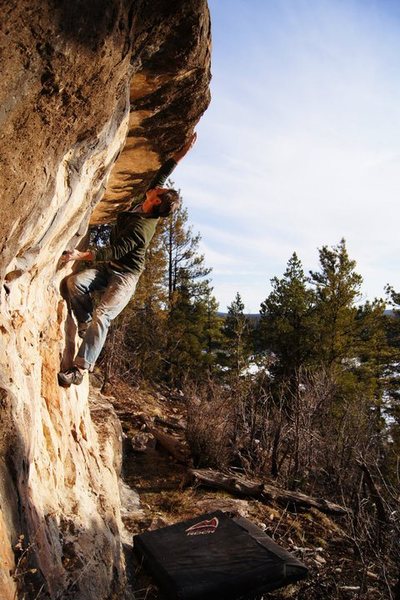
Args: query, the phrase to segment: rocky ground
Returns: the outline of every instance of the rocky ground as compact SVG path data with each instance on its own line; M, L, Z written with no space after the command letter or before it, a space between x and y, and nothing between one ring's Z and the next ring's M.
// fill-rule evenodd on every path
M192 483L188 477L190 458L185 442L185 400L177 394L163 394L154 390L134 389L123 383L114 381L105 391L113 394L106 399L112 402L122 423L124 434L123 478L126 484L137 492L139 504L126 511L123 518L128 534L127 543L130 537L149 529L154 529L218 509L231 511L246 517L255 523L277 542L305 563L309 570L309 576L304 581L262 596L263 600L295 599L299 600L348 599L376 600L392 598L388 584L373 563L364 565L358 560L354 544L346 532L346 517L331 517L315 509L301 510L272 503L268 505L257 500L234 497L225 492L206 489ZM127 545L127 561L133 594L134 600L165 600L163 596ZM164 447L169 446L175 458Z

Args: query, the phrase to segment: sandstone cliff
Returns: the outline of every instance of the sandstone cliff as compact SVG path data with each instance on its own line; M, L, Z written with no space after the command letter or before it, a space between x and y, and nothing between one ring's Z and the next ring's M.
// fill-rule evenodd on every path
M76 246L90 222L109 222L132 194L142 190L162 161L187 138L209 103L210 53L209 17L206 0L191 3L184 0L99 0L90 3L79 0L22 0L3 4L0 38L2 85L0 91L1 260L0 325L0 579L1 599L48 597L81 599L123 597L125 567L121 546L121 525L118 480L121 429L111 406L94 404L90 412L87 380L78 388L63 390L57 386L56 371L72 350L65 340L76 332L59 292L61 281L69 272L57 262L63 248Z

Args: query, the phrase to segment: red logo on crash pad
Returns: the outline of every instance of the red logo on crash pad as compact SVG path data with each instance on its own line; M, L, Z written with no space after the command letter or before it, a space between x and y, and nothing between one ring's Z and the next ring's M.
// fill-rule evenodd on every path
M190 527L186 530L187 535L201 535L210 534L214 533L217 528L219 524L218 518L214 517L213 519L207 520L202 521Z

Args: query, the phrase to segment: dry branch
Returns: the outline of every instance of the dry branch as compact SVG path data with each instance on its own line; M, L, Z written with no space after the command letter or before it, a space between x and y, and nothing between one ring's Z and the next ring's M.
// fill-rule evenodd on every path
M380 522L388 524L389 522L389 518L385 504L385 502L380 492L366 463L358 460L357 459L357 463L363 472L369 489L377 510L377 515Z

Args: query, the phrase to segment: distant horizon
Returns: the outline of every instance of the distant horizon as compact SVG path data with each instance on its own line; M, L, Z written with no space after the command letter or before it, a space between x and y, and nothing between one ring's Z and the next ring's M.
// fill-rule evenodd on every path
M398 199L400 191L400 80L398 73L400 6L388 0L355 0L350 3L339 3L334 0L282 0L278 3L258 0L209 0L213 38L211 104L197 126L198 140L192 151L178 167L174 178L183 195L194 231L202 235L201 249L212 272L214 295L223 311L240 292L247 312L255 314L271 290L270 278L283 276L287 262L295 250L306 272L318 269L318 248L337 245L342 237L346 239L349 256L357 262L356 270L363 276L363 301L385 296L384 289L387 283L400 290L400 275L397 258L400 254L400 241L397 230L400 214Z
M234 300L237 292L239 294L242 301L245 305L245 314L257 314L261 308L261 304L268 297L272 290L270 280L276 277L281 280L286 270L287 263L286 262L282 272L271 276L265 283L266 294L260 299L259 307L254 310L248 309L244 300L245 293L244 295L240 289L236 290L226 306L224 311L219 303L218 313L226 313L229 306ZM363 292L363 283L361 286L359 298L355 302L356 306L362 305L369 301L373 301L376 299L382 299L389 307L389 301L385 289L387 284L391 285L391 283L387 282L384 287L381 295L376 295L372 297L367 297ZM315 264L311 269L305 269L303 263L303 268L305 276L308 277L311 271L319 271L319 264L317 260ZM213 282L213 271L211 271L209 278L211 281L211 286L213 289L213 294L215 297L215 292ZM357 263L354 271L361 275ZM207 260L207 256L205 256L205 261L207 265L212 267ZM350 259L354 260L354 256L350 256ZM296 253L300 261L301 257ZM335 246L338 244L334 244L331 246ZM316 253L318 256L318 248ZM290 256L288 258L289 261Z
M244 311L244 315L247 317L256 317L260 316L260 312L248 312ZM385 308L384 313L387 314L392 314L396 312L397 315L399 311L396 311L392 308ZM228 313L228 311L224 311L218 310L217 312L218 316L226 316Z

